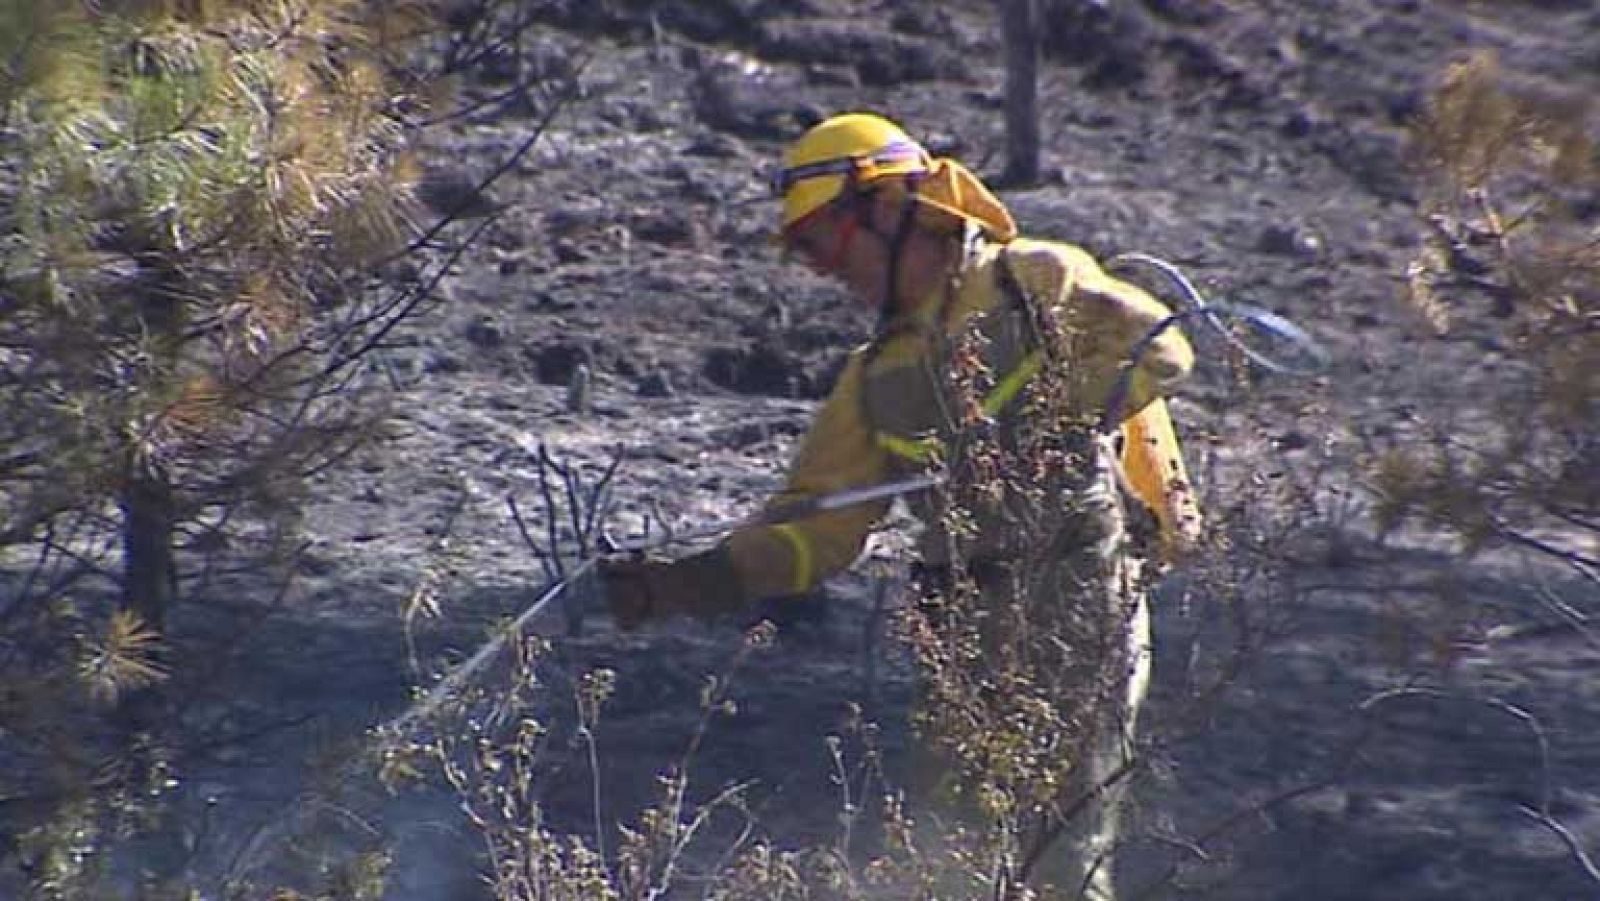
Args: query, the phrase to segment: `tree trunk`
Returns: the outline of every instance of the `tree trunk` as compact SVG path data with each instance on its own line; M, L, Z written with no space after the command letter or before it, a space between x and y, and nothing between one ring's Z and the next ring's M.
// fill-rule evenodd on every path
M159 632L163 630L166 613L175 599L176 565L173 549L176 517L171 489L162 474L153 467L136 462L129 467L128 480L119 500L123 516L122 529L123 551L123 601L126 608L138 614L145 624Z
M1037 183L1040 175L1040 133L1037 94L1039 47L1037 0L1000 0L1006 68L1005 82L1006 166L1000 182L1010 185L1028 185Z
M122 454L124 481L119 499L122 514L123 572L123 607L137 614L151 630L164 631L165 616L175 598L177 573L173 545L178 521L170 479L160 466L137 446L138 435L147 425L138 418ZM149 278L144 290L134 296L139 324L146 337L143 348L150 367L139 375L141 396L157 395L174 381L182 346L185 311L180 300L188 290L176 262L154 254L140 265ZM169 254L177 242L153 239L141 249Z

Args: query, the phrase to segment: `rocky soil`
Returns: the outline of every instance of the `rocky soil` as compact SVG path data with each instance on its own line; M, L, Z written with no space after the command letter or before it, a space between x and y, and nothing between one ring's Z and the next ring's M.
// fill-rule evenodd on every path
M1540 620L1540 589L1575 598L1580 586L1498 556L1463 564L1425 533L1374 542L1354 462L1413 406L1493 385L1479 336L1432 337L1401 300L1419 230L1402 134L1442 65L1482 48L1547 87L1600 91L1600 4L1578 0L1159 0L1098 2L1049 2L1043 94L1048 183L1003 194L1027 232L1075 241L1102 255L1137 249L1175 260L1212 293L1279 311L1311 331L1335 360L1319 380L1236 379L1213 342L1201 373L1175 404L1214 510L1250 496L1262 506L1240 520L1295 556L1296 568L1273 578L1243 559L1240 596L1223 600L1179 572L1159 600L1157 696L1148 717L1164 763L1143 780L1122 876L1149 896L1254 899L1580 899L1600 896L1561 837L1520 811L1544 803L1591 854L1600 853L1599 653L1576 633L1548 629L1514 641L1477 640L1444 657L1407 624L1441 615L1417 597L1443 589L1463 635ZM405 386L383 442L321 483L306 523L315 542L285 608L253 631L192 711L197 732L265 734L193 759L178 795L189 838L151 843L145 867L186 870L203 885L246 873L268 881L287 858L270 850L283 822L394 850L390 899L480 899L476 840L444 792L338 793L315 779L369 728L403 711L414 680L402 610L419 583L437 578L439 613L414 620L419 655L461 659L534 597L545 576L509 519L505 496L537 509L537 446L596 474L618 445L628 456L615 481L624 532L653 504L685 525L748 513L772 487L845 352L872 324L839 290L785 264L766 241L774 211L763 185L778 150L808 117L853 107L886 111L931 145L993 175L1003 151L998 34L991 3L828 0L594 0L554 5L524 63L558 70L589 54L582 96L490 194L504 209L387 363ZM880 720L890 772L903 765L912 677L892 643L869 636L878 577L864 564L784 620L776 646L752 659L735 683L738 712L715 723L692 771L699 798L749 778L752 818L788 847L832 840L840 804L823 740L858 701ZM694 729L703 675L723 668L740 642L739 623L653 628L625 634L592 616L580 637L558 640L560 672L615 667L620 687L598 730L604 823L626 819L652 798L654 775L679 757ZM430 135L430 168L478 179L527 137L539 110L492 107ZM591 834L590 780L578 764L547 791L553 827ZM1219 702L1195 702L1245 629L1262 643ZM591 410L570 412L567 387L580 364L593 373ZM243 583L217 592L248 609L260 588ZM488 79L465 90L485 96L503 87ZM330 815L335 799L361 822Z

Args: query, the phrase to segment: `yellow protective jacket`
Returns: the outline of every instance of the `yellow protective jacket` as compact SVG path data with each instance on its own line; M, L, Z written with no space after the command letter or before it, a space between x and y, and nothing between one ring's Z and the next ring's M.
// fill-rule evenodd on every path
M1042 359L1021 335L1023 310L1013 310L1019 289L1029 303L1054 305L1068 337L1060 358L1070 362L1071 393L1093 408L1074 412L1098 415L1132 347L1170 312L1141 289L1106 275L1087 252L1069 244L1020 238L1003 245L972 239L945 289L886 326L874 341L854 351L803 441L783 491L768 503L776 507L850 488L867 486L924 471L928 442L949 436L954 418L944 409L946 374L940 370L938 327L953 339L970 327L984 330L984 361L995 375L997 386L985 403L986 412L1001 416ZM1199 535L1199 514L1162 395L1188 374L1194 361L1190 345L1175 327L1155 339L1141 356L1124 405L1122 464L1130 491L1156 515L1166 547L1181 546ZM887 510L888 501L877 501L781 524L745 527L729 535L719 550L735 571L737 602L803 592L856 559L870 530Z

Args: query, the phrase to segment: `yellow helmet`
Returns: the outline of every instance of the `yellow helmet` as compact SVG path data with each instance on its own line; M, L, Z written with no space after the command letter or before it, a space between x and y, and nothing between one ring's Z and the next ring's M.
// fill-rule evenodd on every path
M928 172L933 162L926 150L894 123L880 116L864 113L846 113L829 118L811 128L791 145L784 155L783 166L774 178L773 189L782 200L781 231L786 231L803 218L833 201L852 188L889 176Z

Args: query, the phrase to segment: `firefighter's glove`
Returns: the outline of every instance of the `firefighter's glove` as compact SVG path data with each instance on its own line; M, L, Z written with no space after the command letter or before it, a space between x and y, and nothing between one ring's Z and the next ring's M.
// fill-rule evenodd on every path
M675 561L656 558L624 557L607 558L601 562L600 570L606 601L618 626L625 630L631 630L648 621L679 616L710 618L738 607L738 592L735 574L725 552L719 548Z

